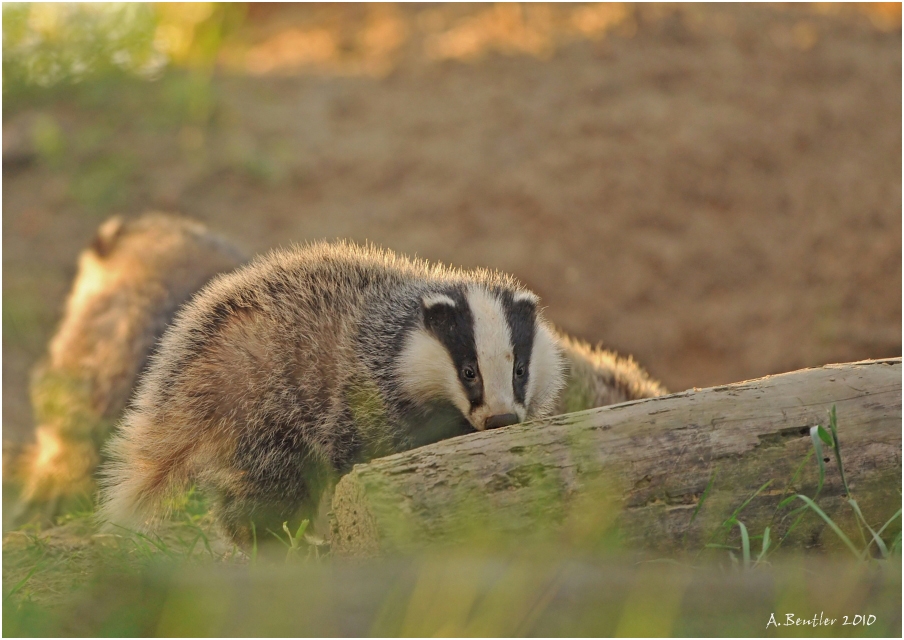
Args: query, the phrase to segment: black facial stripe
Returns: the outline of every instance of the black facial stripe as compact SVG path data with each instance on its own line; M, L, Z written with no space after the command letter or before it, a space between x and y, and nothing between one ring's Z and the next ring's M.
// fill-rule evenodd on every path
M513 383L514 399L524 405L527 385L530 375L530 363L535 332L536 314L536 307L534 303L526 299L515 301L512 292L504 291L501 298L511 336L514 356L513 374ZM514 375L519 364L524 366L524 375L520 378Z
M455 307L440 303L434 304L428 308L422 306L425 328L433 334L447 350L450 355L465 393L472 407L482 405L484 394L483 383L479 370L474 331L473 315L462 290L439 292L455 301ZM467 380L463 373L465 367L471 367L477 376L472 380Z

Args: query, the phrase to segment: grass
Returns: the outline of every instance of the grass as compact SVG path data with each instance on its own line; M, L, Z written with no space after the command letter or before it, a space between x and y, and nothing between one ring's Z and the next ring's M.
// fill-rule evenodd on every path
M900 555L901 539L900 529L892 541L890 550L881 537L882 533L901 516L901 508L896 511L883 525L877 533L864 517L859 505L852 495L845 476L837 428L836 406L832 405L829 416L830 435L820 424L811 428L811 436L820 471L819 489L821 489L825 478L825 468L822 447L823 443L833 448L837 465L847 502L853 511L863 545L859 549L838 526L811 498L797 494L781 503L785 504L794 499L799 499L823 520L851 551L858 560L870 559L870 547L875 543L881 559L886 560L893 554ZM867 542L863 533L864 528L870 532L871 536Z
M6 635L241 636L360 635L599 636L616 635L763 635L770 614L809 617L821 610L837 616L866 612L877 616L877 625L854 630L860 635L895 636L900 630L900 566L876 573L862 563L839 563L824 559L791 560L754 571L725 572L714 566L637 565L629 560L545 553L525 549L489 554L447 553L346 563L335 558L328 562L244 562L233 559L216 561L203 558L173 560L153 551L139 559L140 567L125 567L113 554L105 556L107 563L63 599L51 605L24 597L29 581L5 600L3 630ZM833 628L833 634L847 634L851 629ZM822 586L844 580L831 591Z
M287 522L279 532L254 530L254 542L247 555L217 536L203 498L192 490L172 505L175 517L155 535L122 530L121 535L96 534L90 508L69 514L51 529L14 531L4 539L3 590L3 630L6 635L266 635L764 635L770 614L782 620L788 612L808 619L821 610L836 618L863 613L877 616L871 626L822 628L828 635L900 635L901 616L900 509L880 527L872 527L846 484L834 409L827 428L812 427L812 448L780 494L773 519L757 536L747 527L745 511L777 483L771 479L743 499L689 555L662 556L619 547L614 536L605 547L572 545L569 538L512 544L511 537L476 539L464 545L411 556L352 562L332 555L325 543L310 534L307 520L292 532ZM780 545L808 514L821 520L852 552L847 556L802 554L798 548ZM831 447L848 504L863 535L850 537L818 504L827 476L823 447ZM714 472L689 518L693 523L720 491L719 474ZM814 455L819 476L809 497L792 489ZM800 628L771 628L776 635L800 635ZM787 532L776 541L775 532L789 522Z
M796 500L804 502L804 506L789 513L785 517L796 517L778 544L773 548L770 537L772 525L766 526L762 535L752 538L745 525L738 517L747 505L772 484L774 480L769 480L752 494L712 533L704 548L728 549L732 561L736 560L733 552L740 551L742 555L742 564L745 569L753 568L767 561L770 553L778 548L799 525L803 516L801 512L808 510L818 516L825 523L857 560L865 562L873 560L890 561L892 557L901 555L901 532L899 523L897 533L888 545L881 535L901 517L901 509L897 510L876 532L864 516L858 503L853 497L845 476L837 425L836 409L834 404L829 411L828 430L820 424L810 428L812 450L798 468L785 490L793 484L807 461L815 455L818 468L818 484L813 498L795 493L781 500L776 508L775 515ZM862 544L858 547L842 529L815 501L824 487L826 472L826 459L822 444L832 447L846 502L851 508ZM712 543L713 539L735 527L739 530L740 546ZM705 502L715 477L715 473L695 509L691 521L695 518ZM752 563L751 539L762 539L762 549ZM871 556L871 548L874 542L879 554L878 559ZM865 539L864 528L870 533L870 539Z

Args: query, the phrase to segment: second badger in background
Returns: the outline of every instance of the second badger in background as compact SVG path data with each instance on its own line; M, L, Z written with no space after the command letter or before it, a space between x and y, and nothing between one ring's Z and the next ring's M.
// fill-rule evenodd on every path
M99 460L99 449L123 410L152 349L179 307L214 275L237 267L244 259L243 253L196 221L159 213L150 213L133 220L112 217L99 228L91 244L80 253L77 273L67 300L64 315L48 347L47 355L34 369L31 382L32 407L36 422L35 443L26 447L23 455L11 461L12 479L22 485L21 496L12 516L20 523L36 518L51 519L66 508L67 503L91 498L94 491L94 472Z

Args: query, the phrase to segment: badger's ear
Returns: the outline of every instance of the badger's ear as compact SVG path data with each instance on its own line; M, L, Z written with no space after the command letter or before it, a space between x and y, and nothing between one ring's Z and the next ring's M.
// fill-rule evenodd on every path
M514 303L528 304L533 307L537 306L539 302L539 297L532 292L525 290L514 292L512 299Z
M119 236L123 232L124 223L123 218L117 215L112 217L103 223L99 228L92 242L91 247L100 258L106 257L113 249Z
M449 331L454 324L453 315L456 309L456 304L455 300L444 294L433 293L425 294L421 299L421 309L424 322L425 328L436 335Z
M522 290L507 295L503 298L509 323L512 328L519 327L523 330L531 333L538 314L538 306L539 298L530 291Z

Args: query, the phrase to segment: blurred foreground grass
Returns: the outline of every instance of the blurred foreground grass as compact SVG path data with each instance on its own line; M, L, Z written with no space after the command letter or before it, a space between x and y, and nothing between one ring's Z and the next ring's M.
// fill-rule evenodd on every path
M128 537L78 536L80 524L72 521L52 541L23 534L18 542L9 539L4 550L3 634L9 636L537 636L762 636L898 636L901 629L901 561L869 563L788 555L773 564L748 571L730 563L709 562L692 566L673 561L650 561L628 553L575 555L550 547L458 548L417 556L361 561L327 558L285 562L259 556L254 562L241 555L215 561L202 542L184 537L185 546L145 544ZM813 629L813 618L836 619L836 623ZM787 614L811 623L787 627ZM860 614L871 624L849 625ZM772 614L783 626L767 625ZM75 545L65 543L67 529Z
M245 554L218 537L203 500L192 491L159 533L148 536L123 531L121 535L96 533L90 503L45 531L27 528L7 534L3 547L3 634L10 636L372 636L900 636L901 628L900 510L874 529L864 517L860 536L847 537L815 504L791 510L800 494L792 494L781 502L793 530L805 518L823 522L845 541L853 555L811 554L770 539L770 529L749 532L743 523L746 506L764 490L765 484L732 512L704 544L694 544L669 554L625 548L615 525L584 528L581 542L563 535L503 537L473 531L465 540L412 555L355 560L333 556L318 539L304 536L304 525L295 533L258 532L254 547ZM818 499L826 474L823 444L832 448L841 460L833 410L828 428L812 427L813 449L801 466L816 456L819 478L813 497ZM700 508L720 489L711 483L698 502ZM605 496L597 495L587 512L601 509ZM849 506L859 515L860 510L845 483Z

